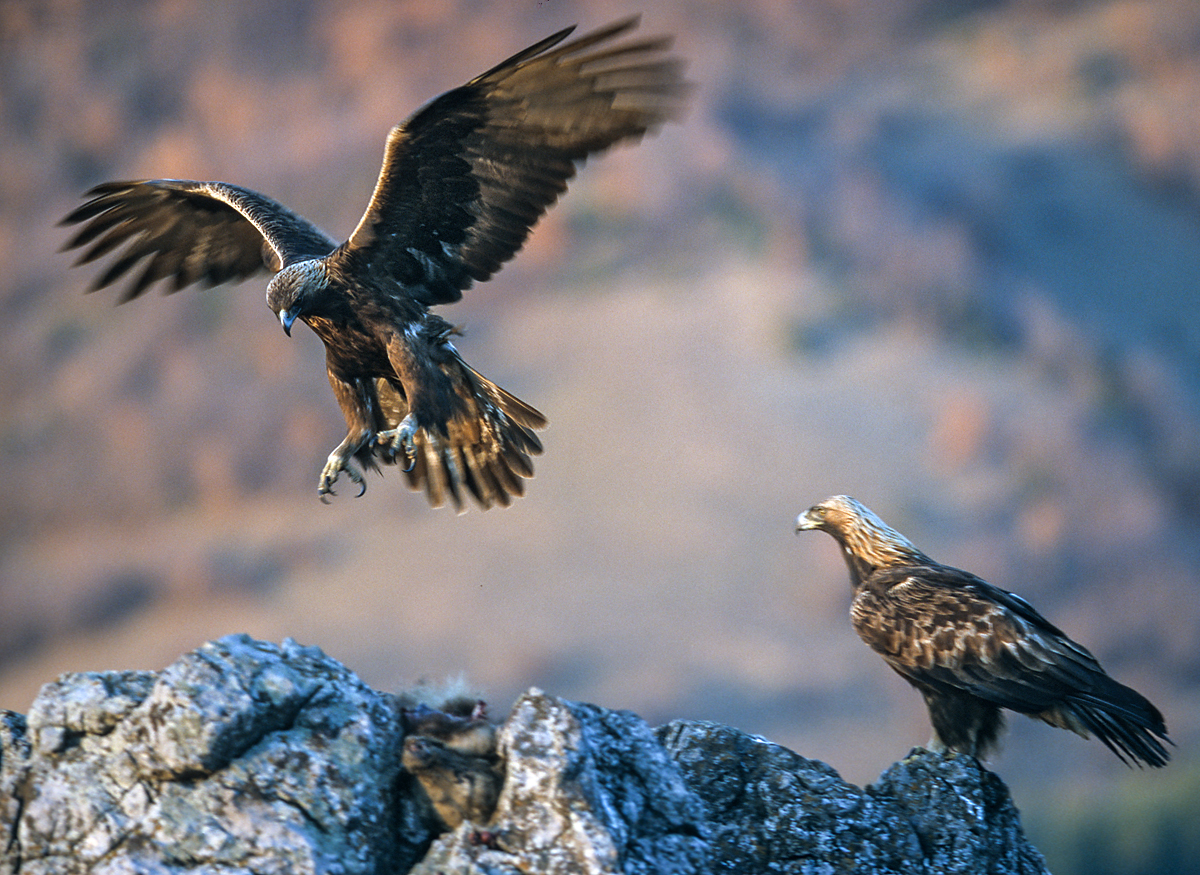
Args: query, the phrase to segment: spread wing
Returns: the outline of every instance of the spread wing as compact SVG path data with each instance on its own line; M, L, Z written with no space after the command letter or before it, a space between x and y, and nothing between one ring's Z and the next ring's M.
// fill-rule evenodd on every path
M555 48L572 30L566 29L532 46L462 86L439 97L390 132L380 175L371 202L345 247L333 257L352 260L358 268L401 281L417 299L427 304L456 302L473 281L487 280L522 246L535 222L566 188L578 161L621 140L639 137L679 111L686 91L680 61L663 56L670 40L658 38L598 46L635 28L636 17L607 27Z
M1019 597L995 587L970 573L945 566L917 566L880 571L878 582L888 586L870 621L857 628L868 644L881 653L898 672L914 680L961 689L1000 706L1027 713L1037 713L1073 695L1084 694L1108 680L1099 663L1087 649L1075 643Z
M102 183L85 194L90 199L66 216L60 224L83 224L64 249L87 247L75 264L87 264L120 248L120 254L94 282L91 291L105 287L131 273L142 261L145 265L122 293L121 302L137 297L158 280L170 279L169 291L177 291L198 281L208 286L245 279L259 272L272 271L301 258L327 255L337 244L313 224L263 194L225 183L182 180L140 180Z

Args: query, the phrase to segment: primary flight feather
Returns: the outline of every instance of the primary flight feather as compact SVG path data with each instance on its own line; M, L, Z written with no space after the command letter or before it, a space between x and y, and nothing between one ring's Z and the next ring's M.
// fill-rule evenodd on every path
M531 457L543 449L534 431L547 425L543 414L483 377L462 359L450 341L455 329L428 308L456 301L474 282L487 280L522 246L535 222L560 195L584 158L621 141L634 140L678 114L686 94L681 61L666 55L669 38L614 41L637 26L633 17L563 44L573 28L563 29L436 99L390 131L378 180L365 213L348 239L340 245L310 222L263 194L227 183L167 179L111 182L90 189L87 201L62 220L83 226L64 248L86 247L77 265L117 253L92 287L105 287L140 268L120 297L128 301L162 280L171 292L196 283L215 285L273 271L266 300L289 336L296 319L308 325L324 342L328 377L347 424L347 436L330 455L317 485L323 501L343 472L365 492L362 468L404 459L410 486L424 488L435 507L448 499L461 509L464 491L483 508L511 503L533 472Z

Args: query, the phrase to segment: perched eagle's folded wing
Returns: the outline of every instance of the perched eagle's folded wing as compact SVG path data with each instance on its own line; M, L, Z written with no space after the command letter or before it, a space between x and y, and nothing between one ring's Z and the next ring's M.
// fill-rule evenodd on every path
M947 565L895 567L878 572L875 580L886 588L886 598L871 602L872 616L854 624L866 642L882 654L894 670L924 689L956 689L997 706L1020 712L1084 736L1095 735L1121 759L1161 766L1168 761L1166 729L1161 712L1141 694L1111 678L1090 651L1065 635L1020 597L992 585L969 573Z
M1086 649L1069 640L1022 599L997 588L969 573L949 566L932 565L884 569L877 574L881 583L889 582L880 613L867 625L909 630L907 634L890 636L891 653L880 651L899 672L915 679L928 679L963 690L998 705L1026 713L1039 712L1073 690L1084 689L1104 672L1097 661Z
M245 279L259 272L273 271L302 257L323 256L334 250L336 243L314 225L271 198L228 183L185 180L136 180L103 183L86 193L90 199L66 216L60 224L84 223L81 229L63 248L88 247L75 264L87 264L124 246L118 258L93 283L92 290L106 287L132 271L144 259L145 266L122 294L121 302L135 298L158 280L170 278L169 291L177 291L198 281L208 286Z

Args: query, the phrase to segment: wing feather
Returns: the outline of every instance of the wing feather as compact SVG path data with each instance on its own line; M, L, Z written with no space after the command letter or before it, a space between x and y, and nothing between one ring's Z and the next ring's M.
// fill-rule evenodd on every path
M976 695L998 705L1029 714L1061 702L1066 695L1094 687L1105 674L1098 661L1083 647L1071 641L1023 600L968 573L948 566L913 566L882 571L877 575L887 594L870 608L875 618L858 631L901 673L918 680L923 677ZM899 627L911 629L913 634L885 637L871 630Z
M334 250L336 243L312 223L270 198L250 190L225 183L184 180L138 180L103 183L85 194L90 199L63 218L61 225L83 224L80 230L65 244L64 249L87 247L75 264L87 264L124 247L120 254L93 283L92 291L115 283L146 259L146 266L124 291L121 300L135 298L161 279L171 279L168 291L177 291L200 280L209 285L248 278L307 257L323 256Z
M638 20L632 17L555 48L571 31L566 29L515 55L465 85L440 96L390 132L380 173L369 207L338 257L353 258L373 271L403 283L425 305L454 302L473 282L487 280L522 246L539 218L565 190L579 161L622 140L637 138L679 112L686 91L680 62L664 56L670 40L652 39L633 41L588 54L590 48L634 29Z

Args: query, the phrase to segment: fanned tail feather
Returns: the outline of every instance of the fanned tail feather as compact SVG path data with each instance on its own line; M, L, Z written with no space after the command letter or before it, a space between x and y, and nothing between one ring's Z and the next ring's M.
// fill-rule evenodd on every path
M493 383L456 356L444 368L452 378L458 403L454 414L445 421L444 432L438 433L422 426L413 437L414 461L406 476L411 489L424 490L434 508L449 502L461 513L467 494L484 510L497 505L505 508L525 492L524 480L534 477L532 456L542 453L542 444L532 430L544 428L548 421L539 411ZM377 388L388 428L395 428L409 410L406 402L387 381L379 380ZM402 461L372 448L361 461L370 467Z
M1077 709L1076 716L1089 732L1097 737L1123 762L1156 767L1165 766L1169 760L1169 753L1162 741L1171 742L1164 732L1158 732L1150 728L1098 709Z

